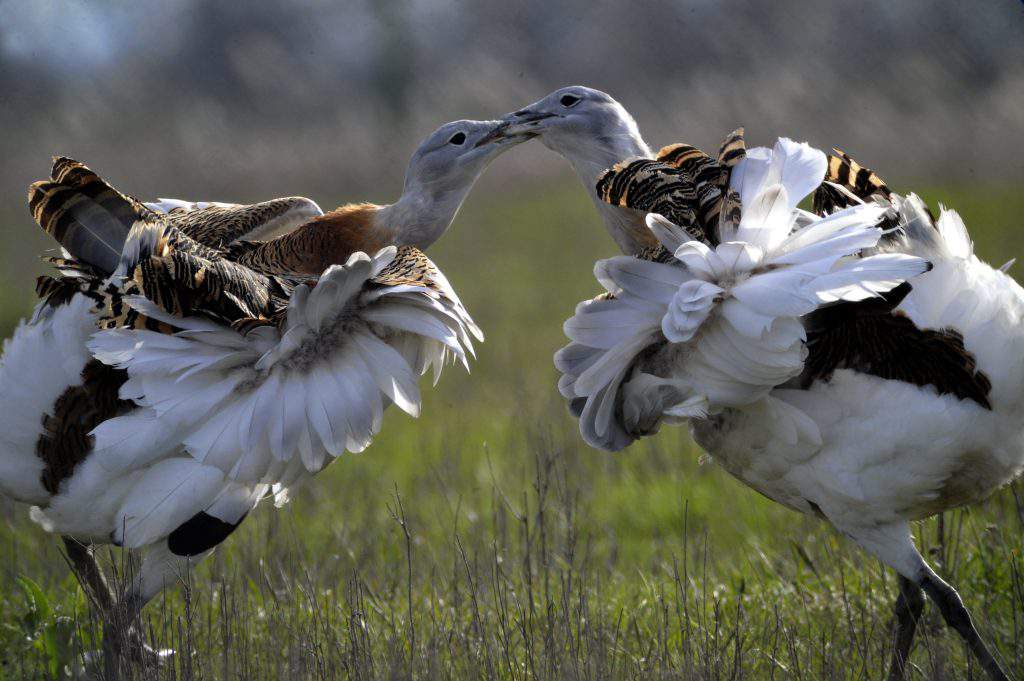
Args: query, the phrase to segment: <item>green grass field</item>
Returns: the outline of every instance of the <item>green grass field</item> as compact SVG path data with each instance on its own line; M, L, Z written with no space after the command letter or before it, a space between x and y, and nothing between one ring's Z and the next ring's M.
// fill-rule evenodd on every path
M591 263L614 252L584 194L575 186L508 189L485 183L432 254L488 336L469 375L453 367L427 395L419 421L391 409L379 438L367 452L338 460L280 511L265 504L179 588L166 590L143 614L152 644L179 651L158 678L202 679L469 678L861 679L882 677L888 665L889 613L896 589L894 576L822 524L772 504L706 461L682 429L670 429L615 456L584 447L556 390L551 354L564 343L560 325L577 301L596 292ZM4 501L0 506L0 678L59 678L97 644L99 628L61 555L60 542L28 521L27 509ZM918 538L940 573L960 589L982 632L1018 676L1024 669L1024 484L1017 484L979 506L919 525ZM983 256L998 264L1024 251L1024 237L1017 223L1024 201L1018 190L928 191L927 196L961 210ZM29 256L45 246L25 213L6 216L1 238L0 323L5 335L32 304ZM948 634L930 607L913 655L914 679L979 678L958 637ZM122 565L121 555L103 551L104 562Z

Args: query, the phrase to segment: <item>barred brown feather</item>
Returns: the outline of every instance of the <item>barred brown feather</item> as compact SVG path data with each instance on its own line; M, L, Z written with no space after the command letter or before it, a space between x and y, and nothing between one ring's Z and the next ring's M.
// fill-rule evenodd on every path
M834 148L835 155L829 155L827 170L823 183L815 192L813 199L813 211L820 215L826 215L840 209L848 207L862 201L868 201L876 197L888 199L892 193L887 184L874 171L861 165L843 151Z
M745 157L745 141L744 137L745 131L743 127L740 127L728 134L720 146L718 156L718 164L725 168L731 168Z
M130 274L132 284L125 288L125 295L137 292L169 314L179 317L202 315L224 321L229 324L245 319L266 319L278 307L286 305L286 289L273 279L225 259L211 260L185 252L175 251L161 257L152 257L141 260Z
M617 165L602 175L597 184L597 193L602 200L613 205L660 214L681 227L694 239L707 240L699 218L699 201L696 185L685 171L665 163L648 159L639 159L623 164Z
M735 229L739 224L742 213L742 205L739 193L729 187L732 168L742 160L746 154L744 135L744 128L740 127L735 130L724 139L719 149L718 162L722 169L722 173L719 180L719 186L724 195L721 204L719 217L718 234L721 235L728 228Z
M658 244L659 245L647 247L636 253L634 257L644 260L666 264L674 261L674 255L662 245Z
M731 169L745 154L743 131L741 127L729 134L722 143L717 160L692 145L679 143L667 146L659 151L655 160L639 159L619 164L602 175L597 186L597 194L605 201L612 204L660 214L681 227L693 238L711 244L717 243L721 222L725 220L738 222L740 213L739 196L734 192L727 192Z
M435 290L440 290L436 280L440 272L424 253L417 248L410 246L399 246L392 262L371 279L372 283L383 286L390 286L413 285L426 287Z
M320 275L329 265L345 262L350 255L358 251L373 253L390 244L384 232L374 229L374 219L380 207L373 204L364 203L348 205L311 219L301 227L285 235L268 241L250 242L238 242L230 246L229 257L242 265L267 274L306 275Z
M222 321L243 332L256 326L280 323L297 279L291 277L314 276L358 250L374 252L387 244L371 225L378 206L370 204L351 205L312 219L289 234L262 243L237 240L281 218L299 217L316 205L303 197L287 197L247 206L214 205L189 211L172 209L168 214L154 213L136 200L116 190L86 166L66 157L55 158L50 180L33 184L29 196L30 209L42 227L61 242L74 258L54 261L60 276L39 278L37 292L48 304L59 305L81 292L95 300L101 328L144 328L172 334L176 329L133 310L125 301L125 296L142 295L172 316L202 315ZM402 248L393 264L375 279L381 286L414 283L431 285L433 267L417 249ZM120 264L126 268L124 281L107 284L106 279Z
M264 225L310 203L308 199L301 197L286 197L249 205L225 206L215 205L188 211L178 208L168 212L167 222L181 230L184 234L201 243L216 248L222 248L243 237L254 232Z
M120 223L130 225L141 217L152 217L152 213L138 200L119 191L82 163L66 157L54 157L51 172L51 178L54 182L70 188L74 188L100 205L114 216Z
M95 267L104 274L111 274L116 268L128 233L136 221L152 219L152 213L137 201L119 192L83 164L64 157L56 157L51 172L51 179L34 183L29 187L28 200L30 210L37 223L77 259Z

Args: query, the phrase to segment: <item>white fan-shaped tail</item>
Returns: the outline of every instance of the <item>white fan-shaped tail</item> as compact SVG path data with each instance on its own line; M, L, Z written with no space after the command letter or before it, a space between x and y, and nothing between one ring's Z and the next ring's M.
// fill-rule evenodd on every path
M647 223L663 245L671 249L675 259L665 262L619 257L599 262L594 269L599 282L615 298L582 303L564 329L573 342L556 355L556 365L563 374L558 388L580 414L580 429L588 443L606 449L619 449L641 435L656 430L662 419L702 418L725 408L744 408L766 399L772 390L801 374L807 351L801 318L826 303L859 300L884 293L929 269L924 258L895 252L860 256L876 246L883 233L876 225L889 208L862 203L821 219L796 207L799 201L821 184L827 165L824 153L805 145L781 138L773 149L752 149L731 174L731 189L741 194L743 213L737 230L716 246L688 239L685 231L659 216L648 216ZM781 403L768 405L793 441L812 442L819 436L797 409ZM944 223L952 251L963 252L967 248L957 221L948 217Z
M89 346L100 360L127 370L129 376L121 395L134 400L141 408L105 422L96 429L96 455L113 469L129 470L173 454L181 446L216 489L214 470L225 480L245 485L274 484L278 497L303 474L313 473L344 452L365 450L381 426L383 410L392 402L414 417L420 410L420 396L416 377L432 365L436 373L450 356L468 365L472 337L481 335L445 280L390 286L371 282L397 255L393 246L372 256L357 252L343 265L330 266L313 286L296 286L282 328L261 326L244 335L216 323L198 318L174 319L144 299L134 298L129 302L146 315L184 329L172 335L126 328L96 333ZM156 530L143 528L134 531L147 538Z

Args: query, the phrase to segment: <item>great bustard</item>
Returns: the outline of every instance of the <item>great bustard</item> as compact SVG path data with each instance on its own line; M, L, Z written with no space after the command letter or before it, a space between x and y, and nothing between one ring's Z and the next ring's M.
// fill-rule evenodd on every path
M826 520L901 575L891 678L902 678L925 591L993 679L1007 678L979 636L957 592L929 567L913 544L909 523L982 498L1019 475L1024 463L1024 365L1006 360L1024 354L1024 291L1010 277L975 258L967 232L957 213L943 209L937 221L916 195L900 196L845 154L833 156L781 139L774 149L744 149L741 130L726 139L716 159L682 143L652 154L627 111L606 93L569 86L509 116L503 134L535 136L572 163L618 243L630 256L600 261L594 270L608 294L581 304L565 329L574 342L557 354L562 389L591 445L618 450L666 421L686 419L697 442L732 475L777 502ZM798 201L814 191L814 214L796 208ZM914 261L932 263L931 271L914 276ZM881 258L886 266L879 282L872 268Z
M419 375L432 368L435 382L444 362L453 357L466 364L473 337L483 337L445 277L422 252L445 232L472 186L491 160L517 141L494 138L495 122L459 121L442 126L421 144L410 161L402 197L392 205L355 204L324 214L307 198L280 199L250 206L160 200L149 207L117 191L82 164L65 158L55 160L51 179L31 186L28 203L37 222L65 248L56 276L40 278L36 311L6 343L0 373L0 493L33 506L32 517L48 530L62 535L84 585L108 612L110 649L150 656L129 624L147 601L226 538L262 498L272 495L282 504L289 489L345 452L365 449L380 427L383 410L392 403L415 417L420 411ZM125 597L117 604L86 545L99 543L142 549L142 564ZM248 238L282 231L288 233L263 242Z

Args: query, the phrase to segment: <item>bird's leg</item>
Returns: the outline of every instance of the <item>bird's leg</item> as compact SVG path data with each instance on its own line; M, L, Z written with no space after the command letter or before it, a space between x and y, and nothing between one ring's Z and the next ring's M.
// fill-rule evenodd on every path
M90 547L68 536L62 536L64 546L73 571L82 587L100 610L106 619L114 606L115 599L103 573L95 558Z
M115 596L90 548L84 544L70 537L63 537L66 552L74 573L102 615L104 630L103 654L107 677L117 678L117 666L120 658L135 664L151 666L160 662L162 657L145 643L144 637L136 625L136 621L144 603L142 599L130 591L119 599Z
M156 651L146 643L144 635L138 625L138 618L145 603L144 599L135 592L130 590L117 602L104 626L103 657L105 672L109 678L119 678L118 674L121 662L126 662L138 667L151 668L159 666L164 663L171 651Z
M112 664L115 671L118 663L125 661L151 668L165 663L170 656L174 654L173 650L155 650L146 644L143 631L139 625L139 616L144 606L167 585L183 579L194 562L208 555L209 551L197 556L183 556L171 553L167 541L160 541L145 547L140 554L142 559L137 571L133 569L130 582L113 609L104 632L104 656L109 670Z
M962 600L953 587L942 580L921 556L913 542L909 523L902 521L886 524L864 525L844 523L837 523L833 520L834 524L862 546L926 593L929 598L938 606L947 624L961 635L992 681L1008 681L1009 678L981 639ZM912 609L912 594L903 590L901 582L901 597L906 599L907 610ZM895 654L899 655L903 631L897 633ZM902 656L904 670L912 634L908 633L906 637L908 649ZM826 507L822 506L827 517L831 520ZM900 660L896 659L893 666L898 667ZM901 613L897 604L897 620Z
M134 661L142 661L133 659L141 657L141 650L146 647L143 637L136 627L136 621L141 611L140 599L136 598L129 592L122 597L111 611L104 630L104 645L105 651L118 654Z
M982 640L973 623L969 613L956 590L931 570L927 568L922 574L919 583L932 601L936 603L947 625L959 633L992 681L1009 681L1009 677L996 660Z
M917 623L922 613L924 606L924 595L921 589L915 582L900 575L899 580L899 586L900 592L895 604L894 615L893 650L889 677L889 681L902 681L905 677L905 671L916 629Z

